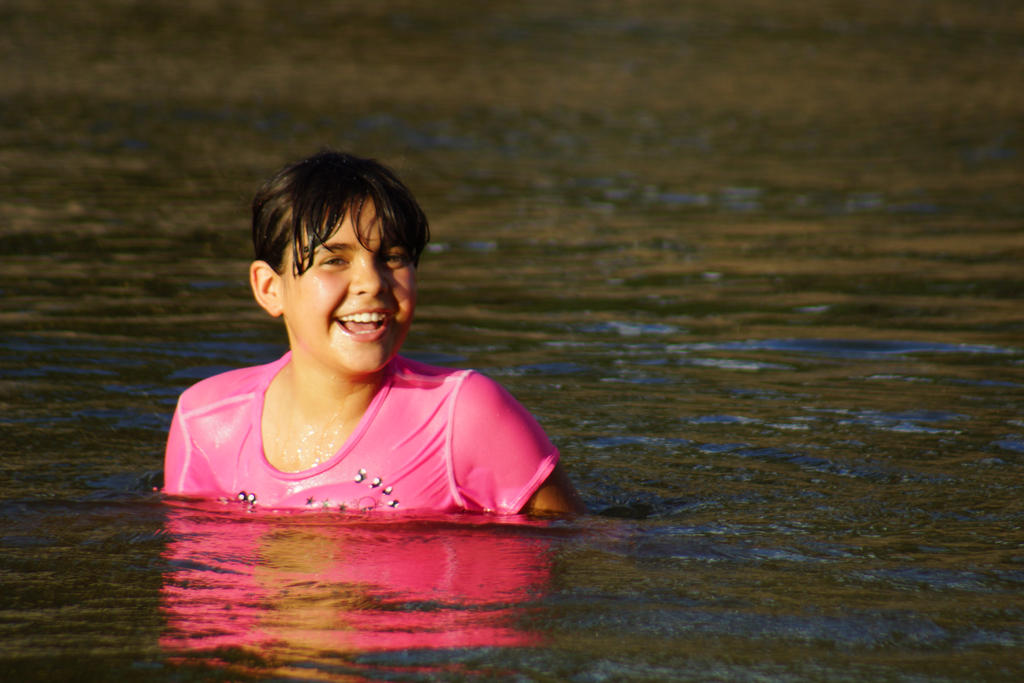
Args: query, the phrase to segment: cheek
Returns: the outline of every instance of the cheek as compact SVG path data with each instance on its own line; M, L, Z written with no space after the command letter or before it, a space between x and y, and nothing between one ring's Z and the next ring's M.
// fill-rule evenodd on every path
M415 306L417 295L417 286L415 270L410 268L405 271L396 274L395 283L395 293L411 308Z
M345 285L339 278L321 275L314 277L307 283L306 294L312 301L327 303L331 303L338 294L345 289Z

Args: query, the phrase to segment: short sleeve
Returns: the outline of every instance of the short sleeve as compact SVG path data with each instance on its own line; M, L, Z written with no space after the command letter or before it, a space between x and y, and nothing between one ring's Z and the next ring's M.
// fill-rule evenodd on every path
M517 513L548 477L558 462L559 454L533 416L498 383L476 372L470 372L464 379L455 398L451 423L451 462L455 487L466 509L512 513Z
M184 419L183 396L175 411L169 432L165 451L164 472L164 492L173 495L197 495L214 493L218 490L216 479L208 461L196 447L189 433L187 420Z
M191 452L189 441L181 416L180 401L174 413L165 449L164 472L164 492L170 494L183 494L185 473L187 473Z

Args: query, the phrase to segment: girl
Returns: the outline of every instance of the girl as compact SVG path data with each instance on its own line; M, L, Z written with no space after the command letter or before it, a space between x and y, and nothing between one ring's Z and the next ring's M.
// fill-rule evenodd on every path
M231 371L199 382L180 396L169 435L165 460L165 493L179 495L226 498L267 508L394 509L438 512L555 513L583 512L583 506L558 462L559 453L530 414L495 382L476 372L433 367L398 356L413 318L416 301L416 265L429 237L427 219L410 192L392 172L375 161L335 152L324 152L282 169L254 197L252 229L256 260L250 265L250 284L257 303L272 316L284 319L290 351L271 364Z

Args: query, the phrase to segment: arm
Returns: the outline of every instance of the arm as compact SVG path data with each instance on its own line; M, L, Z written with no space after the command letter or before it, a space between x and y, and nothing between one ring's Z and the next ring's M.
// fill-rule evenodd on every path
M531 497L519 512L526 514L539 515L562 514L586 514L586 507L560 463L559 463L541 486Z
M470 510L489 510L510 514L519 513L542 514L546 513L583 512L583 506L563 470L557 463L559 454L535 419L499 384L479 373L471 373L462 384L454 413L451 448L453 482L464 506Z
M163 491L168 494L179 495L184 494L183 483L191 455L189 440L182 421L180 403L174 412L165 450L164 469L164 486Z

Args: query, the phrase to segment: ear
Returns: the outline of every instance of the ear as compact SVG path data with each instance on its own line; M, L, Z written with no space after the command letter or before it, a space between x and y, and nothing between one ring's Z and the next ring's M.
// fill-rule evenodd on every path
M282 276L275 271L269 264L262 260L252 261L249 271L250 284L255 300L265 311L273 317L277 317L283 314L283 289Z

